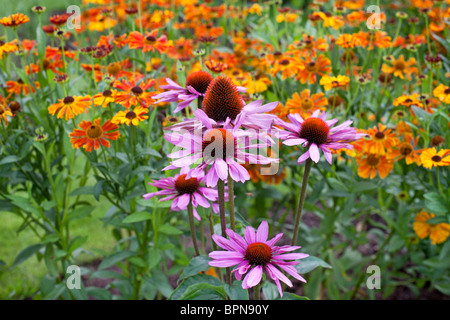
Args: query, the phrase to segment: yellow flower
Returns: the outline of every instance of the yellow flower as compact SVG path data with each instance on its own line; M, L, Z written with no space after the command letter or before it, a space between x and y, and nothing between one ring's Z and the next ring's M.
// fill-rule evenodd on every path
M433 95L439 99L441 101L447 104L450 104L450 87L443 85L445 84L441 84L433 90Z
M419 238L423 239L429 236L433 245L442 243L446 241L450 234L450 224L447 223L431 224L427 221L436 216L432 213L428 213L423 210L416 214L415 221L413 224L413 228L415 232Z
M450 149L442 149L438 152L437 153L436 148L432 148L424 149L421 154L420 156L420 160L422 164L422 166L428 169L431 169L432 167L443 166L449 166L450 164Z
M135 126L139 125L140 121L142 121L146 119L148 119L148 109L141 106L138 106L132 110L123 111L119 111L113 118L111 122L115 124L127 124L128 126L132 124Z
M348 85L350 80L348 76L339 75L336 77L331 77L327 75L326 75L321 78L320 83L322 85L323 85L325 90L327 91L333 88L344 87Z

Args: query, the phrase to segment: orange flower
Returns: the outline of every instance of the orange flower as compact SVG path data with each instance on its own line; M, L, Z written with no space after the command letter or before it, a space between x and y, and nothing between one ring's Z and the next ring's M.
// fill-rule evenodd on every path
M35 81L34 86L30 84L31 85L24 83L22 79L17 80L19 81L7 81L6 84L6 91L10 94L14 94L18 95L22 93L27 96L30 92L34 92L41 87L38 81Z
M318 51L324 52L328 50L329 46L327 42L324 38L319 38L315 40L312 36L308 35L303 35L303 39L301 39L289 45L287 54L291 54L295 56L299 56L304 57L311 56L316 59Z
M19 50L19 48L17 45L17 40L14 40L10 42L5 42L0 40L0 59L2 59L4 53L11 53Z
M385 156L381 156L376 154L369 154L360 159L358 167L358 176L366 179L368 178L372 179L376 177L377 172L381 179L383 179L388 176L388 175L393 169L393 162L391 159L387 159Z
M51 115L55 115L56 112L58 112L57 117L59 119L65 116L65 120L73 119L77 115L83 113L90 106L91 102L91 96L87 95L88 96L68 96L63 99L58 99L59 102L52 105L48 107L48 110Z
M120 89L123 91L118 91L115 96L115 102L121 104L128 110L132 106L139 104L147 109L154 101L151 97L155 94L152 92L147 92L147 90L155 84L155 80L151 79L146 80L148 81L143 81L137 85L134 81L131 82L127 80L116 81L114 84L114 88Z
M142 49L143 52L151 52L156 50L160 54L166 51L168 48L173 46L172 41L168 41L166 35L163 35L157 38L158 30L156 29L150 33L146 33L145 37L140 33L136 31L130 33L127 38L127 43L131 49Z
M325 91L329 91L330 89L342 87L342 88L346 88L350 82L350 78L347 76L339 75L336 77L331 77L327 75L326 75L322 77L319 84L324 86Z
M403 95L395 99L394 98L393 105L396 106L400 106L409 107L412 115L415 116L414 109L410 107L415 106L422 109L423 109L430 113L433 113L432 104L430 103L424 103L426 99L424 99L424 97L419 94L413 94L409 95Z
M7 17L2 17L4 18L0 19L0 24L1 24L6 27L16 27L22 24L27 23L30 21L28 17L25 15L21 13L15 13L17 14L13 14Z
M411 138L411 143L410 143L406 141L401 142L397 147L392 153L388 155L388 157L395 160L396 161L403 159L405 159L406 164L409 165L415 163L418 165L421 165L420 154L418 153L422 150L415 150L415 149L420 138L421 137L416 137L416 139Z
M325 110L324 106L328 105L328 100L323 93L310 94L310 89L306 89L299 93L295 92L292 97L292 98L287 100L286 104L286 108L290 114L300 113L298 114L303 115L306 113L310 114L312 112L319 109L321 110Z
M415 221L413 224L413 228L415 232L419 238L423 239L429 236L433 245L442 243L446 241L450 234L450 224L446 223L442 223L434 224L429 223L427 221L436 216L432 213L428 213L423 210L416 214Z
M302 68L301 62L297 58L291 57L287 57L287 55L284 59L278 60L274 63L270 71L273 75L275 75L279 73L281 73L282 79L290 78L291 77L295 76L299 73Z
M439 99L441 101L447 104L450 104L450 87L443 84L441 84L433 90L433 95ZM1 58L1 54L0 56Z
M391 37L387 35L387 33L383 31L371 31L367 32L361 31L355 35L359 40L360 41L359 45L364 48L368 47L367 49L372 51L374 47L383 48L388 48L390 47L392 43L391 41Z
M392 129L387 129L386 126L380 123L378 126L367 130L368 135L371 136L369 140L365 141L364 152L370 153L375 155L384 156L388 153L392 152L393 148L399 144L399 140L396 135L397 134L392 133Z
M313 15L314 18L318 18L322 19L324 28L325 27L331 27L336 30L343 26L344 24L344 20L339 16L333 16L333 15L329 13L319 12L314 12Z
M414 66L416 62L416 60L412 57L407 61L405 61L404 56L400 55L399 59L392 61L392 65L388 66L387 64L383 64L382 67L382 72L390 74L392 74L396 77L398 77L402 79L405 79L405 74L410 81L411 79L411 75L413 74L417 74L419 73L418 68Z
M340 34L336 41L336 45L337 45L343 48L353 48L360 45L362 43L361 42L360 38L353 34L348 34L342 33L344 34Z
M100 118L97 118L94 122L83 120L79 125L80 129L75 129L70 135L73 148L76 149L83 147L87 152L91 152L93 148L98 151L100 144L107 148L111 147L110 146L110 142L107 140L117 140L120 135L119 131L110 132L119 128L117 124L113 124L109 119L100 127Z
M101 106L104 108L105 108L111 103L115 102L115 96L117 92L116 90L112 90L108 89L100 93L99 93L93 96L93 102L95 106Z
M2 119L5 121L6 127L8 124L8 120L7 116L8 116L12 117L13 115L10 109L7 105L7 103L5 99L0 95L0 121L1 123Z
M317 75L321 76L321 77L332 71L331 70L331 61L323 55L320 55L315 61L310 57L306 57L306 59L301 61L301 70L296 78L298 80L303 84L308 82L310 84L316 83L317 79Z

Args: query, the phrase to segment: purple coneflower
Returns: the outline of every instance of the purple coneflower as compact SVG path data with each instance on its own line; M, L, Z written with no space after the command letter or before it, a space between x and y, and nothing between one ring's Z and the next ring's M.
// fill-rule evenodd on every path
M213 251L208 256L214 260L209 262L209 266L226 268L236 266L232 271L235 275L236 279L240 281L243 277L242 288L247 289L256 286L261 282L263 272L266 272L272 280L276 283L281 297L283 295L280 280L292 288L292 283L282 271L283 271L298 280L306 282L304 278L300 276L294 266L301 262L291 260L298 260L310 256L304 253L290 253L302 247L298 246L276 246L275 243L282 237L282 233L278 234L268 241L268 231L269 229L267 221L263 221L260 225L257 230L249 226L245 229L244 238L230 229L225 230L230 239L214 234L212 237L215 243L227 251Z
M164 201L173 200L171 206L171 211L177 211L186 210L191 201L193 208L193 214L196 219L200 221L201 219L196 210L199 205L205 208L210 208L210 201L217 201L218 196L216 190L202 186L204 179L203 175L200 173L195 177L187 177L190 168L186 167L181 169L180 173L172 177L163 178L148 184L161 189L160 191L149 193L143 195L144 199L148 200L156 196L166 196L159 201Z
M330 165L332 161L332 153L330 149L340 149L344 148L351 149L354 147L349 143L363 138L364 134L358 134L356 128L349 127L353 120L348 120L337 126L333 127L339 119L325 120L327 113L323 112L320 116L320 110L316 110L310 117L305 120L298 114L291 114L287 116L291 120L291 124L278 119L275 121L275 125L281 127L286 130L278 130L278 137L282 139L284 144L290 146L301 145L309 149L298 158L298 163L303 163L309 158L316 163L320 160L320 154L319 150L322 150L327 161Z

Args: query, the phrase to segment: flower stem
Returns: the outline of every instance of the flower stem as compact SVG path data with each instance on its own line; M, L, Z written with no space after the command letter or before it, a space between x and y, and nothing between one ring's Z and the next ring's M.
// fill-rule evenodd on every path
M196 256L200 256L195 231L194 219L193 210L192 199L191 199L188 205L188 209L189 219L191 234L196 255Z
M260 300L260 285L258 282L258 284L254 286L254 300Z
M225 202L225 184L223 180L219 179L217 184L218 188L219 206L220 219L222 232L222 236L225 238L227 237L226 230L226 223ZM226 269L226 278L229 285L232 285L232 281L230 268L228 266Z
M301 191L299 199L298 208L297 206L296 216L295 227L293 236L292 241L292 245L294 246L296 242L298 234L299 226L300 224L302 211L304 204L306 192L308 181L309 176L312 165L312 161L310 158L306 161L305 166Z
M234 182L230 175L228 175L228 190L229 200L230 220L231 229L234 231L235 231L235 215L234 196Z

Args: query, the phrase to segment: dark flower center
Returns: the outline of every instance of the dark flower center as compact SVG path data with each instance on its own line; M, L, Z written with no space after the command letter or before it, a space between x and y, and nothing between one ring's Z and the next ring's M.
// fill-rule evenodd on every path
M299 135L301 139L302 138L307 140L310 144L315 143L313 144L320 145L326 143L328 140L329 131L329 127L326 122L319 118L308 118L302 123Z
M443 159L439 156L437 155L434 156L430 159L434 162L439 162Z
M198 189L200 184L199 183L198 179L194 177L187 179L186 178L187 174L183 174L178 177L175 182L175 188L180 195L183 194L193 194Z
M366 160L368 165L371 167L376 167L378 165L379 161L379 157L375 156L377 155L372 154L368 156Z
M132 120L136 118L137 116L135 112L133 111L128 111L125 116L127 119Z
M272 250L267 244L259 242L256 242L251 244L247 247L244 257L251 265L258 265L263 266L271 262L272 256Z
M386 135L382 132L378 132L375 134L375 138L378 139L383 139L385 136Z
M231 132L225 129L216 128L218 129L211 129L205 132L202 141L202 148L203 156L204 160L213 160L219 158L224 160L229 157L234 157L237 142L235 138Z
M111 97L112 95L112 91L108 89L104 91L103 94L104 97Z
M141 95L143 92L142 88L138 87L140 86L136 86L132 88L131 91L131 92L137 96Z
M74 102L75 100L72 96L68 96L66 97L65 97L63 101L65 105L66 104L69 104Z

